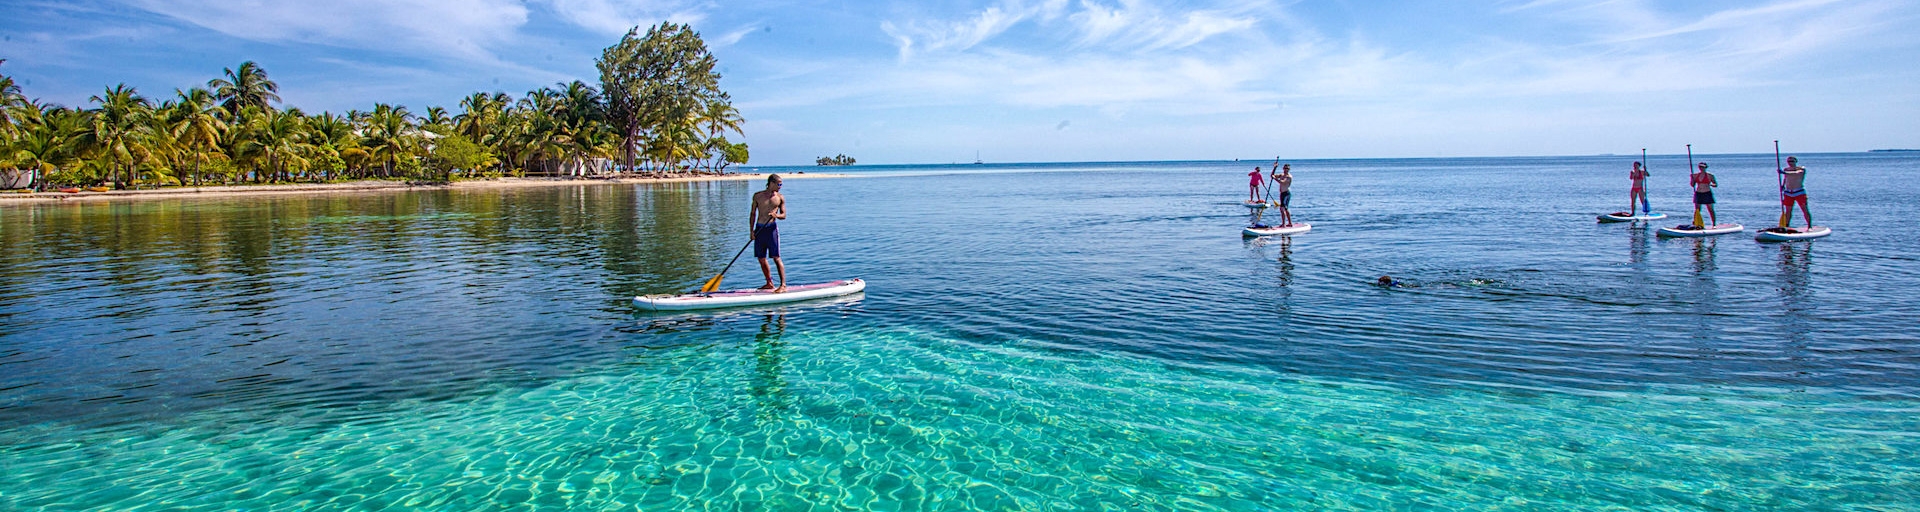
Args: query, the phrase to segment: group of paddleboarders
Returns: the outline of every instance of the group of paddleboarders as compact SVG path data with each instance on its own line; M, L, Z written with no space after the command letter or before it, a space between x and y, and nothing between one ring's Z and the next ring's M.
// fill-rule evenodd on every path
M1790 156L1785 159L1786 166L1777 171L1780 176L1782 212L1778 228L1790 229L1793 206L1798 205L1810 230L1814 226L1804 186L1807 168L1799 164L1797 157ZM1718 225L1713 189L1719 185L1716 176L1707 170L1711 167L1705 162L1699 162L1689 177L1689 185L1693 191L1694 224L1683 228L1699 229ZM1629 175L1630 183L1629 208L1625 216L1631 216L1634 203L1638 201L1642 215L1651 215L1651 210L1647 197L1645 181L1651 175L1641 162L1634 162ZM1702 225L1701 211L1704 206L1708 221Z

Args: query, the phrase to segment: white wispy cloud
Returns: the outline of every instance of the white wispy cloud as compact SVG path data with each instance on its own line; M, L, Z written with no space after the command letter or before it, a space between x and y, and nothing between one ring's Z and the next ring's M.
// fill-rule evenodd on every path
M1525 22L1550 23L1565 27L1573 43L1502 40L1469 49L1479 57L1458 61L1452 68L1459 73L1479 79L1449 78L1433 89L1464 94L1547 95L1702 90L1733 87L1749 87L1771 82L1779 67L1813 55L1845 51L1852 40L1894 28L1886 18L1902 4L1883 0L1788 0L1690 15L1660 10L1642 2L1594 0L1535 1L1506 11Z
M527 20L528 8L518 0L423 0L404 2L373 0L282 1L240 0L127 0L130 5L238 38L262 42L312 44L373 50L413 55L435 55L475 62L499 63L491 48L510 40Z
M756 23L733 29L715 37L706 38L707 45L711 48L724 48L737 44L749 34L763 30L766 26Z
M602 34L620 35L638 26L644 32L647 27L665 21L690 24L704 20L707 16L706 10L712 6L703 2L675 0L544 0L554 12L564 19L576 25Z
M915 52L965 51L1003 32L1030 15L1030 11L1007 2L1000 5L990 6L974 14L967 19L952 21L910 21L897 24L890 20L881 22L881 30L896 41L902 59L911 57Z

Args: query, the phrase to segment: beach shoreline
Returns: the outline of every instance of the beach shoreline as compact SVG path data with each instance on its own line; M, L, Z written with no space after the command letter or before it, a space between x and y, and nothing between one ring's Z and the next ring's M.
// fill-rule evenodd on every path
M413 181L368 180L339 183L314 183L177 187L155 189L68 193L53 191L26 193L0 193L0 205L66 202L74 201L132 200L190 198L223 198L283 195L359 193L375 192L452 189L490 189L602 185L764 180L769 173L701 175L669 177L555 178L502 178L465 180L446 183L424 183ZM841 178L849 175L824 173L820 174L785 173L782 178Z

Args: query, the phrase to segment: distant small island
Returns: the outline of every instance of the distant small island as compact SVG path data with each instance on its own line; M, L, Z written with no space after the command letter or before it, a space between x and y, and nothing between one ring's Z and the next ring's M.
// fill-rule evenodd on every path
M1886 152L1920 152L1920 149L1874 149L1867 151L1871 153Z
M833 157L820 157L815 160L818 166L849 166L855 164L855 159L843 154L839 154Z

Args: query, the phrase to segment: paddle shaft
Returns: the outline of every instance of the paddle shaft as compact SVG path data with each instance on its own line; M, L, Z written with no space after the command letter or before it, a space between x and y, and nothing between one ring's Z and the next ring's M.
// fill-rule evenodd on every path
M719 284L726 272L730 270L731 266L735 263L748 247L752 245L753 240L751 239L746 243L741 248L720 273L702 285L700 291L704 293L717 290Z
M1698 228L1704 228L1702 218L1700 212L1700 205L1696 202L1694 206L1693 225ZM1687 143L1686 150L1688 157L1688 168L1689 176L1698 171L1694 164L1691 152L1691 145ZM1694 187L1690 186L1689 191L1696 191ZM1690 177L1690 185L1693 183Z
M1784 168L1781 158L1781 153L1779 147L1779 141L1775 139L1774 143L1776 155L1776 169L1778 188L1781 197L1782 211L1779 225L1783 228L1787 227L1788 222L1791 211L1785 200L1784 183Z

